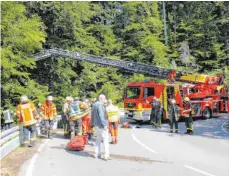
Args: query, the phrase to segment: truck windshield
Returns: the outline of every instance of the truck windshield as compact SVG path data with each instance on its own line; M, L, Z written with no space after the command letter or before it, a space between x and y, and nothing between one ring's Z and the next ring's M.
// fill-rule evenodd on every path
M126 92L126 98L136 98L134 99L139 98L140 94L140 87L127 87Z

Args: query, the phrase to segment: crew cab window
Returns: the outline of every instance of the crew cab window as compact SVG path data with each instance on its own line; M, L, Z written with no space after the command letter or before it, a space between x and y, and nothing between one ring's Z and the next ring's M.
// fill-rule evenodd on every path
M146 98L150 96L154 96L155 94L154 87L145 87L144 90L144 98Z
M140 94L140 87L127 87L126 92L126 98L133 98L134 99L139 98Z

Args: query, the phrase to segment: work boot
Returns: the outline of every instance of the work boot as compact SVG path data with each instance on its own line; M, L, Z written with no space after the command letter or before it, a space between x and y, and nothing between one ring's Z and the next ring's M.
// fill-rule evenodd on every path
M189 134L191 132L188 130L183 134Z
M50 133L48 136L49 139L53 139L53 138Z
M118 142L118 139L116 137L115 139L115 144L119 143Z
M115 144L115 141L113 140L109 143L111 144Z
M106 161L111 160L111 158L109 157L104 157L103 159Z
M28 147L33 147L34 145L34 141L30 141L30 145L29 143Z
M30 145L28 143L24 143L20 146L24 147L28 147Z

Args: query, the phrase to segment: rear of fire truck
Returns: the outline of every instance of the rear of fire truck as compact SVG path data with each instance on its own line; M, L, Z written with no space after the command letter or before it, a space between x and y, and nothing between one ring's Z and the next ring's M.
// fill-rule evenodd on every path
M184 94L186 96L190 98L192 105L193 110L191 115L195 118L203 117L205 119L211 118L213 116L218 116L220 112L221 113L229 113L229 106L228 108L229 100L228 87L221 76L212 76L200 74L193 74L191 75L182 76L180 80L193 83L193 85L185 86L183 86Z

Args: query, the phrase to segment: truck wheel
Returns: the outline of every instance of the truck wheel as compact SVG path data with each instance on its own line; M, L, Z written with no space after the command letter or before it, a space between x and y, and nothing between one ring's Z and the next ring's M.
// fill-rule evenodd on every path
M206 107L203 112L203 115L202 115L204 119L208 119L212 117L212 113L210 108Z

